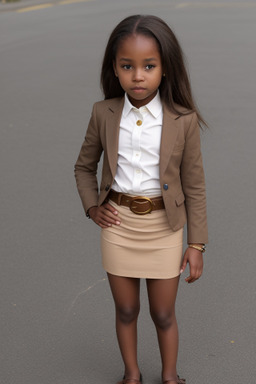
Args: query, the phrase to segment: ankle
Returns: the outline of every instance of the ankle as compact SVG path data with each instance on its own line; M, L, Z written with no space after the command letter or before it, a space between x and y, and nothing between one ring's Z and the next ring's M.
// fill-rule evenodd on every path
M135 379L140 380L141 376L140 370L137 368L135 369L125 369L125 378L127 379L131 378Z
M173 383L178 382L178 375L175 373L168 373L170 374L166 374L162 375L162 383L169 384L169 383L171 384L175 384Z

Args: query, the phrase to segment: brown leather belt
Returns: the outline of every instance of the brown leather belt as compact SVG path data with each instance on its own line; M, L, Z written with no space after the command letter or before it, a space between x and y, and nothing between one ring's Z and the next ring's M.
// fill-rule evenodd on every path
M112 189L107 197L118 205L122 205L130 208L131 211L136 214L140 215L144 215L150 213L151 211L163 209L165 208L164 203L162 196L151 198L146 197L142 196L132 196L114 191Z

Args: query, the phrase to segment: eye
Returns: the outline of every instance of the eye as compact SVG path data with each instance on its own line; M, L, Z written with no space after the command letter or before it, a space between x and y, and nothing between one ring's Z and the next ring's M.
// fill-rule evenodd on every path
M145 67L147 71L148 70L155 68L155 65L149 64Z
M122 68L126 70L130 70L131 69L131 65L127 64L125 65L123 65Z

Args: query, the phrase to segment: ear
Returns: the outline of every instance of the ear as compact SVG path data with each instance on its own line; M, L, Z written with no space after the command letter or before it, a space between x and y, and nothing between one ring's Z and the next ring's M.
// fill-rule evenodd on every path
M113 69L116 77L118 77L118 73L117 73L115 61L113 59Z

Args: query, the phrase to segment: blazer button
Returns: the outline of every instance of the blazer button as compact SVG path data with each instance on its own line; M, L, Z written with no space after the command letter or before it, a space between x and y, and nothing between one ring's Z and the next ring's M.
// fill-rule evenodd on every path
M168 184L164 184L163 186L164 190L168 190Z
M105 191L109 191L110 187L109 183L105 188Z

